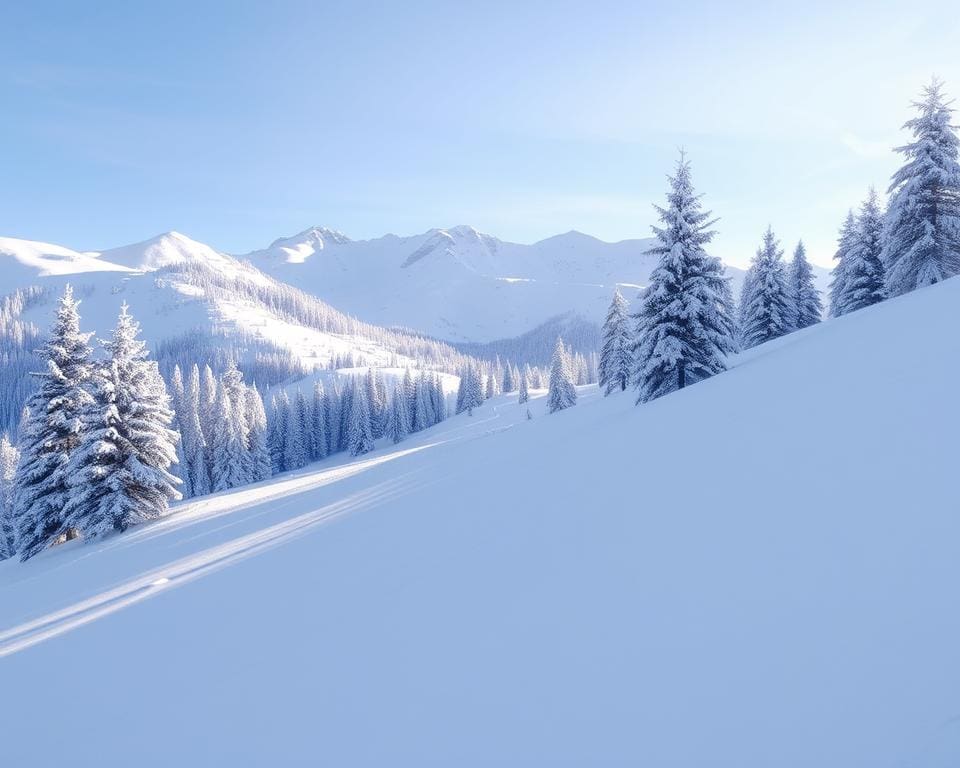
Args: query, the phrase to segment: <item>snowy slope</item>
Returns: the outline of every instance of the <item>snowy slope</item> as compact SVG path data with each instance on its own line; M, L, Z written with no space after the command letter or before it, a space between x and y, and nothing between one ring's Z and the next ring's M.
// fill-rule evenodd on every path
M531 404L534 420L505 398L358 461L323 463L267 483L181 505L171 518L91 546L67 545L23 564L0 563L0 662L4 683L0 712L10 764L446 766L670 766L686 768L946 768L960 763L959 615L953 597L960 579L955 471L960 415L954 392L960 358L960 280L951 280L752 350L732 371L640 408L629 394L604 399L585 389L577 408L547 417L542 397Z
M372 240L352 241L340 232L316 227L244 256L272 275L299 286L361 318L384 325L402 325L447 340L480 342L519 336L558 315L573 311L594 322L601 322L615 286L619 284L625 295L631 298L646 281L657 260L645 254L651 240L633 240L611 243L574 231L529 245L506 242L465 225L446 229L436 229L411 237L386 236ZM743 271L728 268L738 291Z

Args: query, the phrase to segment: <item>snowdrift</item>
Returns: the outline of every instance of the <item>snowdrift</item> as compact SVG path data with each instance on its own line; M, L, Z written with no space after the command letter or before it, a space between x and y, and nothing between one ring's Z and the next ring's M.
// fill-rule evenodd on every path
M263 484L181 505L168 519L92 545L68 544L24 564L0 563L0 725L9 764L189 765L646 766L794 768L943 767L960 762L960 616L954 597L960 583L959 530L955 476L960 414L954 395L960 359L960 280L952 280L751 350L729 372L640 408L631 393L605 398L585 387L578 407L547 417L541 397L524 407L504 398L356 461L325 462Z

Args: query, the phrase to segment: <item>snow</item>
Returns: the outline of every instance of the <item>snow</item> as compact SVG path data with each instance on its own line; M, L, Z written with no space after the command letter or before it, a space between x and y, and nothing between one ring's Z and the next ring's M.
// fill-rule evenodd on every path
M410 327L438 338L454 341L489 341L518 336L561 314L571 311L600 324L615 286L644 286L656 259L644 254L652 240L629 240L611 244L578 232L569 232L529 245L506 242L463 225L407 237L390 235L370 240L355 241L317 227L243 256L278 279L298 285L344 311L372 323ZM738 292L743 270L727 267Z
M960 280L951 280L755 347L723 374L638 408L631 392L602 399L594 387L581 388L577 406L546 416L542 391L529 403L534 419L508 395L356 461L340 456L254 486L177 505L171 517L88 546L74 541L25 563L0 563L0 652L5 694L0 699L5 761L15 764L451 766L616 765L818 768L945 768L960 760L959 615L952 599L960 576L954 478L960 418L954 393L960 358Z

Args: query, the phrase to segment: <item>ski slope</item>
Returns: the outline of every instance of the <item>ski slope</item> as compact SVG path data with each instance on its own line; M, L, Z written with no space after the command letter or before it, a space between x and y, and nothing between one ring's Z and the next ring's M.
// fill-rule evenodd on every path
M629 394L605 398L584 387L578 407L548 417L540 394L526 411L506 397L358 460L322 462L263 484L183 504L165 520L89 546L71 543L24 563L0 563L0 713L5 759L10 765L671 766L686 768L946 768L960 763L960 616L954 596L960 581L960 529L955 478L960 415L954 398L960 358L960 280L951 280L751 350L729 372L640 408Z

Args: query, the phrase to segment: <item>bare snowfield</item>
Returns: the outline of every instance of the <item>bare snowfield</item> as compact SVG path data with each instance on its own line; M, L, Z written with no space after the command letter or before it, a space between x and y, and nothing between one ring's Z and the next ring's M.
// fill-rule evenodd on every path
M945 768L960 762L960 616L954 596L960 583L960 529L955 478L960 417L955 394L960 355L960 280L954 279L753 349L729 372L640 408L631 393L605 398L585 387L577 408L547 417L542 396L532 402L533 421L507 396L356 461L339 457L258 485L177 505L169 518L98 543L65 545L25 563L0 562L0 729L8 765L654 766L756 768Z

